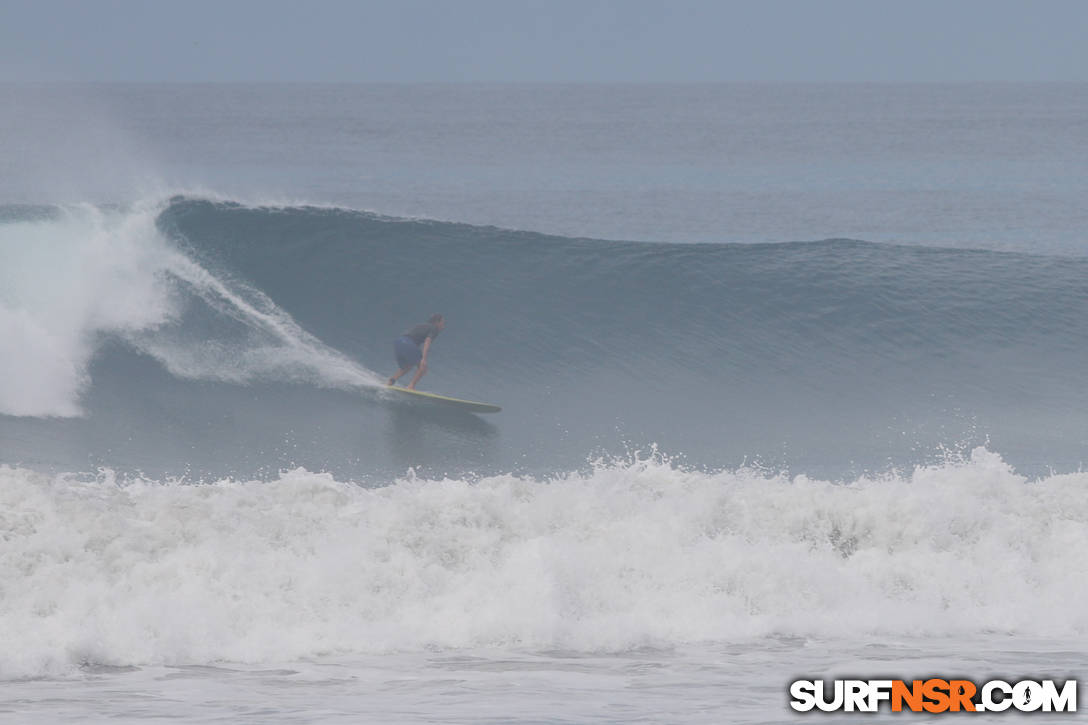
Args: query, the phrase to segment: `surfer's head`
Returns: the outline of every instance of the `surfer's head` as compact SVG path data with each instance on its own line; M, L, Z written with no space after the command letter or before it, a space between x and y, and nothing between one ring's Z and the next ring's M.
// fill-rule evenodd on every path
M445 321L443 315L438 313L434 313L429 319L429 323L430 323L438 327L439 330L444 329Z

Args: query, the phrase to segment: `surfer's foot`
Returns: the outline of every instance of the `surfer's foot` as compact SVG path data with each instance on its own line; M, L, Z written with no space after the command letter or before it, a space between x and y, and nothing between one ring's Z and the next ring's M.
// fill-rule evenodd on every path
M387 385L394 385L396 381L394 377L393 379L392 377L387 380Z

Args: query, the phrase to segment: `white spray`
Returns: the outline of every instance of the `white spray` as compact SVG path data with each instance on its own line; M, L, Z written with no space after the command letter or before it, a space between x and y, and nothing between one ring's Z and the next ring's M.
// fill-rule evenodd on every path
M50 218L0 224L0 414L23 416L80 416L80 396L89 382L88 368L98 347L107 336L118 337L157 359L176 376L243 383L258 380L284 380L345 388L379 384L379 376L333 350L302 329L266 295L243 285L226 283L174 247L155 227L160 204L146 204L122 211L81 205L58 208ZM245 340L184 340L172 333L190 295L244 325L252 334Z

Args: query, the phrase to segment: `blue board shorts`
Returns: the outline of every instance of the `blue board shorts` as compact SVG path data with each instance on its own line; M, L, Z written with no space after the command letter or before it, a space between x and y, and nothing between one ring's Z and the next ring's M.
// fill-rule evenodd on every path
M413 339L407 336L403 336L394 341L394 350L397 363L400 369L404 370L413 367L419 363L422 357L422 349L415 343Z

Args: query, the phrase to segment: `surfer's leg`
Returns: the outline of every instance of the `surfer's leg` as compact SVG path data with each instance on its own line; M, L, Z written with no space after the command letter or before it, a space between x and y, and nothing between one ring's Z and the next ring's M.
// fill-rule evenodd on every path
M426 372L427 367L426 363L421 361L418 368L416 374L411 382L407 387L414 390L416 385Z

